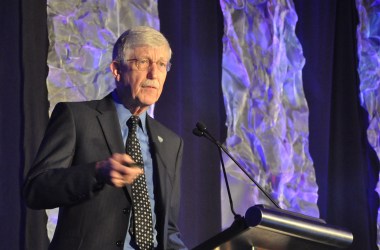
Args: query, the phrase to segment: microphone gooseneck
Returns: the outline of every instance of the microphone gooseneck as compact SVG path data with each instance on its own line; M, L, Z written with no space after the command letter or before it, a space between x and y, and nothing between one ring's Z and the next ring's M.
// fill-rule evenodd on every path
M241 166L238 162L221 143L214 138L209 132L205 124L201 122L197 122L196 127L193 131L194 134L200 137L203 136L205 137L213 143L217 145L219 149L224 151L228 156L243 172L260 190L277 208L281 209L281 208L276 201L272 198L270 194L267 193L259 183L255 181L251 175ZM222 156L221 156L222 168L223 168L224 176L230 201L232 212L235 216L236 217L237 216L233 210L232 203L231 194L230 194L228 182L227 177L225 173L225 169L223 161Z
M196 124L196 128L193 129L193 134L199 137L205 136L208 139L217 145L219 153L222 166L223 174L225 180L229 201L231 211L234 216L235 220L241 219L242 217L241 215L236 213L233 206L232 196L230 190L228 180L226 173L225 167L222 155L222 151L219 142L215 140L215 138L209 133L208 132L206 127L203 123L199 122Z

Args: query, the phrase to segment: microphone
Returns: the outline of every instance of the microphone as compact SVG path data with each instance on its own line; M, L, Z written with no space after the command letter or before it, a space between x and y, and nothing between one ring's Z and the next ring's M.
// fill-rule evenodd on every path
M223 145L217 140L209 133L205 124L201 122L197 122L196 126L197 127L193 129L193 134L194 134L200 137L200 136L204 136L208 139L215 144L224 151Z
M193 134L199 137L205 136L204 135L204 133L197 128L194 128L193 130Z
M238 162L229 152L226 147L225 147L210 134L205 124L201 122L197 122L196 126L197 127L193 129L193 134L199 137L205 136L203 137L205 137L213 143L217 145L219 149L221 157L223 171L224 173L224 178L226 182L227 189L230 201L231 209L232 209L232 213L236 216L236 215L233 210L232 205L232 201L226 174L225 173L225 169L221 153L222 149L228 156L243 172L259 189L271 202L273 204L278 208L281 209L281 208L278 204L271 196L271 195L266 192L260 184L255 181L252 177Z
M203 132L207 131L207 127L206 126L203 122L197 122L196 126L199 130Z

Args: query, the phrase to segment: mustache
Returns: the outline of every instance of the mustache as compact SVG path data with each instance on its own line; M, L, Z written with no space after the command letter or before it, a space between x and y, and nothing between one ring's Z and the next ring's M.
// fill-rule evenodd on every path
M141 87L149 87L158 88L159 86L159 82L155 80L148 80L144 81L141 85Z

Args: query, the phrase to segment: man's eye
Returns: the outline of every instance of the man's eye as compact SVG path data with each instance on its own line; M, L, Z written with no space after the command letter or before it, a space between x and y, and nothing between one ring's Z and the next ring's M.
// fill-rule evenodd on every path
M166 67L166 63L164 62L159 61L158 63L157 61L157 63L159 67Z
M145 59L141 59L140 61L139 59L139 64L141 65L145 65L149 64L149 60Z

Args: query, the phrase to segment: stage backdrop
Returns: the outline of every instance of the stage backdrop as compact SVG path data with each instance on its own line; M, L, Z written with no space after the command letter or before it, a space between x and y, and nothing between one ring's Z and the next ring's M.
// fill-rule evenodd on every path
M378 1L333 0L329 1L311 0L275 1L191 1L162 0L149 2L141 8L136 2L129 7L136 13L158 13L156 26L168 37L173 49L173 70L169 73L163 96L155 108L155 117L166 124L183 137L185 141L180 227L187 246L192 247L222 230L221 224L220 173L217 149L205 140L192 136L191 131L197 121L202 120L220 141L224 141L245 164L251 158L251 174L279 199L282 206L300 211L306 207L330 223L348 228L354 233L355 240L351 249L377 249L377 225L378 195L375 190L379 174L379 162L375 150L378 144L378 70L376 57L378 53ZM1 2L1 78L0 105L1 161L0 189L2 200L0 207L1 220L6 227L1 227L1 249L47 249L46 211L27 210L19 196L24 172L28 170L41 140L48 117L48 95L65 96L66 91L77 88L66 79L84 79L80 75L62 74L65 84L62 92L55 89L56 83L47 70L48 45L52 51L54 38L47 31L54 27L47 23L47 1L6 0ZM69 23L79 29L84 23L101 27L96 36L103 38L92 42L86 39L94 34L73 34L73 41L86 41L80 49L70 42L56 51L65 59L71 59L65 67L70 71L82 63L83 70L93 82L100 82L83 91L74 91L80 98L89 94L93 96L110 91L100 84L107 81L106 58L116 29L104 30L108 19L117 27L119 20L130 16L116 10L127 1L97 1L99 7L89 8L93 1L68 1L73 6L84 6L60 21L60 26ZM236 99L225 90L226 69L235 65L225 60L232 49L239 66L247 67L248 81L233 90L247 99ZM268 159L268 144L262 137L273 139L273 152L286 152L286 174L294 167L301 172L279 178L274 174L277 166ZM300 195L292 196L293 183L285 180L309 177L316 176L316 184L311 178L300 184ZM252 202L265 202L256 192L252 192L242 206L250 206ZM252 152L239 154L235 150L236 141L248 149L245 143L251 144ZM261 119L274 119L267 114L278 114L279 119L267 124L274 126L261 128ZM317 210L314 199L303 195L303 189L315 193L318 187ZM248 110L247 117L237 117L233 109L240 107ZM87 55L99 53L103 55L88 60ZM99 74L88 70L89 65L99 69ZM65 2L50 10L65 9ZM294 118L295 110L302 116L300 120ZM302 127L294 127L294 121L301 121ZM143 21L144 17L139 14L134 20ZM281 72L290 72L285 78L281 78ZM302 137L300 144L291 142ZM270 44L286 46L278 49ZM237 40L231 40L234 30ZM252 17L250 10L259 15ZM295 104L290 97L297 97ZM283 148L290 151L274 151ZM287 69L278 73L282 66ZM72 51L75 55L63 53ZM288 144L296 147L282 147ZM279 129L280 133L270 134Z
M378 158L380 158L380 85L380 1L364 1L356 0L356 5L359 17L359 24L357 30L357 47L359 60L358 69L360 80L360 100L361 104L368 112L369 125L367 131L367 136L369 142L376 152ZM380 246L380 217L378 211L377 224L377 245ZM378 194L380 191L380 182L378 182L376 189Z
M276 200L283 209L294 211L316 217L320 217L317 205L318 191L313 163L309 153L309 128L308 123L309 111L303 90L302 69L305 63L302 47L295 34L295 28L298 20L293 1L263 1L259 3L247 1L228 1L221 0L221 5L224 16L224 43L222 83L227 116L228 136L226 142L227 147L246 171ZM264 195L230 159L226 164L237 213L244 215L246 210L254 204L264 204L273 205ZM222 217L223 227L230 226L233 220L228 201L226 188L222 188Z

